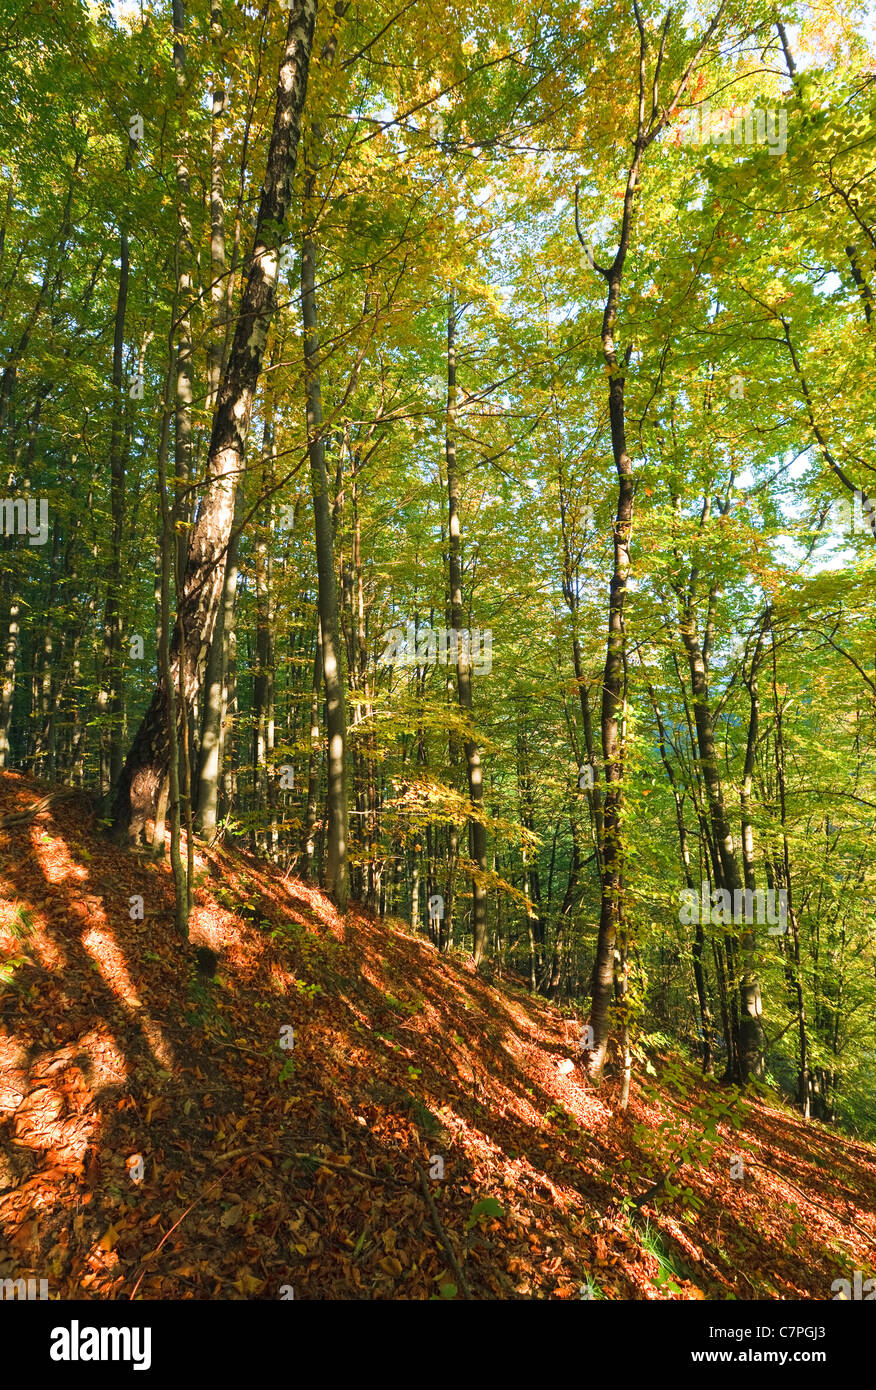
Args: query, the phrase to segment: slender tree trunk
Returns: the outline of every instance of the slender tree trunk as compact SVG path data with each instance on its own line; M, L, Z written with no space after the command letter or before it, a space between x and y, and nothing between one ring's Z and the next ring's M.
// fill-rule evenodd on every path
M197 818L198 829L203 837L212 843L216 836L220 786L222 774L223 730L227 691L227 659L229 634L233 632L238 576L239 527L243 509L242 489L238 488L236 494L233 534L229 544L222 600L214 629L205 672Z
M541 908L541 890L537 856L534 863L529 862L538 853L524 844L522 851L524 883L524 891L532 905L527 911L527 928L530 946L530 973L532 990L543 986L544 956L544 925ZM517 740L517 767L521 825L530 833L534 832L534 812L529 751L525 729L518 727Z
M463 742L472 812L469 822L469 851L477 871L472 877L472 921L474 963L479 965L487 946L487 913L488 893L483 877L487 870L486 826L481 818L483 810L483 775L479 747L473 735L472 723L471 640L462 640L464 617L462 593L461 538L459 507L459 484L456 455L456 419L457 397L456 368L456 337L457 315L453 292L448 305L447 354L447 398L445 447L447 471L449 533L449 565L451 628L457 635L457 683L458 703L467 725Z
M188 939L191 876L187 876L180 853L181 807L179 726L176 715L177 692L174 685L170 649L171 576L177 554L176 545L175 518L169 496L167 473L171 412L171 369L169 365L165 388L158 458L159 492L162 522L161 541L161 633L159 647L159 664L164 678L169 712L168 738L169 763L168 776L171 816L170 854L175 893L175 921L177 930L183 941ZM168 350L172 361L173 344L169 341Z
M697 634L690 595L680 619L681 635L688 657L699 763L704 784L711 828L720 866L719 887L728 890L734 905L743 886L736 849L726 809L718 762L704 653ZM729 1074L733 1079L744 1080L761 1068L764 1040L760 989L756 971L754 937L749 924L744 925L741 961L738 943L734 934L728 933L725 945L728 969L733 984L738 987L739 1027L735 1059L732 1050L728 1051Z
M101 730L101 792L106 795L119 780L123 764L123 732L122 723L124 703L123 678L124 667L122 654L123 634L122 602L124 571L122 550L125 521L125 478L126 468L124 422L124 341L129 275L129 248L127 231L123 220L120 235L120 265L114 329L112 383L113 394L109 449L111 516L110 558L104 616L104 646L103 687L98 696L98 709L107 715L107 727ZM125 164L126 172L131 168L130 142Z
M320 348L316 286L316 246L309 229L303 237L301 279L305 372L305 398L317 562L319 626L325 699L327 747L326 832L324 874L325 886L342 912L346 910L350 889L348 860L349 840L347 793L347 728L341 652L339 607L334 554L334 540L340 505L339 483L331 499L326 468L320 369ZM310 205L315 192L321 132L318 122L313 123L313 157L306 176L304 195L305 218L310 216ZM347 6L335 3L335 25L320 55L321 66L331 66L337 48L337 25Z
M225 676L226 626L231 619L236 595L238 534L242 513L242 487L235 489L235 506L231 539L229 543L222 597L216 619L205 671L196 822L201 833L211 844L216 834L221 768L220 752ZM225 279L226 269L225 215L221 124L226 108L226 94L222 71L222 12L217 0L212 0L211 25L214 53L211 132L211 181L210 204L211 228L211 280L210 284L211 326L207 364L207 410L214 411L217 404L225 351L228 313Z
M8 768L10 761L10 732L14 702L20 631L20 595L13 593L9 607L3 663L2 687L0 685L0 768Z
M324 884L342 912L349 898L347 794L346 789L346 722L331 508L325 457L319 360L320 355L315 287L315 244L305 237L302 258L302 313L304 332L306 406L318 577L318 598L328 747L327 802L327 836Z
M697 995L702 1041L702 1069L704 1075L710 1075L712 1070L712 1021L703 963L703 955L705 940L704 926L699 913L695 928L694 940L691 950L695 986ZM680 854L686 887L697 892L692 873L687 831L684 814L684 796L680 789L668 754L665 728L653 688L649 683L648 690L658 727L660 754L673 793L679 839Z
M173 58L180 104L180 127L175 161L178 232L176 256L178 311L174 432L175 491L174 510L178 521L188 523L193 509L189 489L192 473L192 419L194 350L191 321L194 251L189 210L190 180L187 155L186 54L184 42L185 12L184 0L171 0L174 36ZM184 526L176 538L176 572L184 573L186 543Z
M210 203L211 236L210 245L210 284L211 332L208 349L207 368L208 389L207 410L214 411L217 403L224 357L228 314L228 300L225 282L226 272L226 245L222 126L227 100L224 78L221 47L223 35L221 6L218 0L211 0L211 25L214 59L211 124L211 170Z
M315 870L316 830L319 800L320 766L320 735L319 716L320 694L323 682L322 642L318 623L315 644L310 709L310 735L305 822L302 839L302 850L305 878L313 879Z
M590 1022L593 1030L593 1048L586 1053L588 1074L594 1082L600 1079L605 1059L609 1028L609 1007L614 985L616 944L624 919L624 850L622 834L624 779L624 750L621 738L621 716L626 696L626 661L624 611L630 565L630 546L633 512L632 463L626 448L624 408L624 380L614 356L613 335L620 284L619 275L609 289L602 340L613 345L604 352L612 374L609 380L609 410L614 457L618 480L618 500L613 535L613 570L610 588L608 636L603 681L601 720L603 763L606 787L603 804L603 824L600 921L595 961Z
M276 853L272 829L266 828L273 804L273 775L272 758L275 740L275 647L272 546L274 537L270 512L265 522L259 529L255 544L256 638L252 720L253 724L253 787L255 816L252 829L253 846L256 853L265 852L269 857ZM270 492L274 481L274 465L273 397L270 388L265 406L262 487L263 493Z
M799 1069L798 1096L803 1118L810 1119L810 1072L805 1003L800 952L799 926L793 896L789 845L787 829L785 759L782 711L778 694L777 668L775 635L772 634L772 684L776 725L775 742L775 757L782 831L784 880L787 894L787 914L791 927L791 939L794 967L794 988L797 1015L799 1050Z
M614 982L615 952L618 934L624 927L624 850L622 828L625 765L621 718L626 696L626 646L624 612L629 574L634 490L632 461L627 451L625 424L624 374L632 349L628 347L621 365L616 344L621 287L630 242L634 205L643 157L648 148L672 118L694 72L717 27L725 5L720 4L668 101L659 101L659 76L673 14L667 11L651 87L651 112L646 115L647 93L648 36L637 4L634 9L639 35L638 104L633 153L626 180L617 253L610 267L600 267L587 247L588 260L607 285L601 333L602 352L608 374L608 402L613 457L618 480L617 504L613 534L613 570L610 588L608 633L602 695L601 724L605 786L601 872L601 910L592 988L591 1024L594 1036L593 1049L587 1054L588 1074L597 1084L601 1077L608 1041L610 1000ZM578 221L578 198L576 189L576 230L582 245L586 246Z

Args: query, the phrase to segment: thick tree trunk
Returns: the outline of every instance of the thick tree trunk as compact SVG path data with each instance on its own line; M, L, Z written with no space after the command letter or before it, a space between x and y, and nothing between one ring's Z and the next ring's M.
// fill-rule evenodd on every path
M182 590L178 598L178 619L171 648L171 679L181 667L186 708L179 713L186 718L195 700L221 600L233 518L235 489L243 468L250 420L275 305L280 243L290 202L318 0L296 0L290 15L277 86L274 120L252 251L233 340L219 390L208 455L208 488L190 534ZM138 838L153 808L169 762L168 685L162 674L128 755L114 800L114 825L119 837Z

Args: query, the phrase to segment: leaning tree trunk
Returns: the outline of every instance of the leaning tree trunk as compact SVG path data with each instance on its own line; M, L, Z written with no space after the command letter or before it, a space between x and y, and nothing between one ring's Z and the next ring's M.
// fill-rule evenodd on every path
M233 522L235 488L243 468L251 415L276 302L280 244L290 203L318 0L295 0L290 16L278 78L274 119L253 245L231 349L221 379L208 454L208 487L191 532L170 657L171 679L176 682L180 669L184 700L179 719L186 719L195 701L222 594L228 548ZM154 807L169 764L168 689L165 674L160 672L153 696L128 755L114 800L114 827L119 838L139 838Z

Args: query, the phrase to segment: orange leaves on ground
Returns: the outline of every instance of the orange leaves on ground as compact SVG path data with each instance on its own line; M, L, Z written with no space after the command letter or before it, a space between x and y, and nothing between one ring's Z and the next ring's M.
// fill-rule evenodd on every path
M596 1095L577 1067L565 1077L556 1062L573 1054L579 1029L507 973L499 989L395 922L381 922L355 905L343 919L316 887L287 878L246 855L198 848L207 876L192 923L192 944L210 946L223 962L218 977L200 990L172 927L172 888L166 866L147 867L97 834L86 806L60 802L42 822L0 837L0 922L8 926L19 903L34 922L14 988L0 995L0 1118L15 1117L14 1165L0 1186L0 1257L51 1275L53 1296L197 1298L277 1298L291 1286L297 1298L431 1298L460 1282L447 1257L448 1242L476 1298L576 1298L587 1280L608 1298L737 1298L823 1296L843 1248L851 1261L871 1261L871 1250L845 1216L876 1238L876 1153L769 1104L751 1103L742 1135L728 1136L707 1169L685 1168L684 1181L705 1204L691 1225L670 1205L647 1213L667 1252L686 1273L672 1276L678 1295L655 1284L657 1263L620 1201L648 1190L634 1126L683 1121L712 1085L691 1072L682 1091L663 1085L659 1107L644 1103L634 1084L628 1119L614 1113L612 1085ZM0 813L30 804L40 791L15 774L0 774ZM755 1168L743 1185L727 1178L729 1153L742 1141L778 1178ZM128 897L143 894L148 928L128 918ZM277 1042L286 1026L294 1028L294 1048L283 1053ZM142 1159L143 1181L135 1181L132 1157ZM423 1172L435 1212L422 1193Z

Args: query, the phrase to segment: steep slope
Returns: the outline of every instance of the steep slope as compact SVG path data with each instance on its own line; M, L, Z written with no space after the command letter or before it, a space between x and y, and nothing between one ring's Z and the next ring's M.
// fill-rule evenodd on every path
M397 922L376 920L355 906L342 920L320 892L236 851L197 849L198 886L188 949L174 938L168 869L114 847L102 836L86 800L67 794L30 818L0 827L0 1277L47 1277L52 1297L127 1298L393 1298L832 1298L831 1282L876 1264L876 1150L797 1117L772 1096L738 1101L667 1051L643 1053L627 1116L615 1111L612 1086L595 1095L577 1063L580 1025L507 980L488 983L463 958L443 957ZM16 774L0 774L0 823L32 807L51 790ZM195 968L195 947L210 947L220 958L213 980Z

